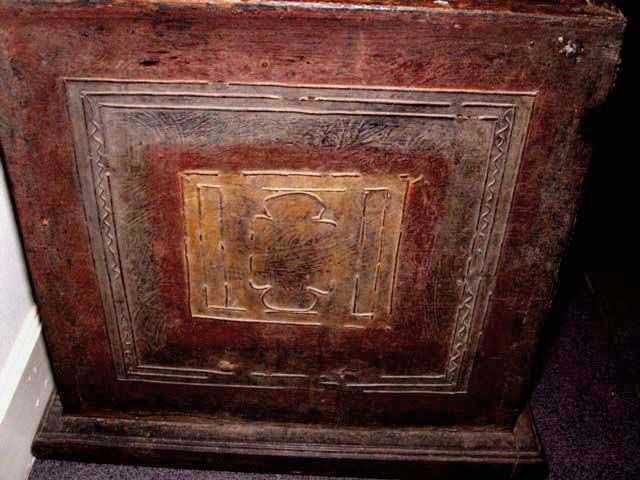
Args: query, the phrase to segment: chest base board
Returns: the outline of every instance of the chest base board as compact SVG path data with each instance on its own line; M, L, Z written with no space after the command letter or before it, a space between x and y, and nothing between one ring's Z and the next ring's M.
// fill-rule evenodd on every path
M54 394L51 398L46 413L33 444L33 452L38 458L61 459L101 463L122 463L158 466L241 471L375 477L448 479L465 477L470 474L482 474L494 479L540 479L546 477L547 467L529 409L525 409L513 431L489 427L361 428L245 421L196 416L145 415L79 416L63 414L59 398Z

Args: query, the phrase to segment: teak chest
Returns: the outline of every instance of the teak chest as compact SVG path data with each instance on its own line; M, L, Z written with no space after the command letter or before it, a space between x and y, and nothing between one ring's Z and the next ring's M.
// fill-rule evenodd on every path
M606 97L616 70L625 19L613 10L581 1L427 1L311 3L289 1L203 2L28 2L0 0L0 137L59 395L53 399L33 447L38 456L105 461L368 475L450 475L477 472L540 479L546 468L527 406L540 327L550 307L557 270L571 228L590 150L581 133L584 119Z

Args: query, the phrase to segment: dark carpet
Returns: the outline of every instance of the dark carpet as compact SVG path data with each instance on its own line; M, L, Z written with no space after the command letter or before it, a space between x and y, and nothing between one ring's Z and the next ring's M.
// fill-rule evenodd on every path
M617 287L608 289L616 294L599 296L592 286L598 282L580 282L562 295L556 306L556 312L546 324L544 335L547 340L541 355L538 384L532 399L533 414L550 464L550 480L640 480L640 395L638 384L636 356L628 353L638 351L638 312L625 307L630 304L640 305L637 286L619 279ZM267 475L89 464L69 462L36 460L29 480L87 480L230 479L263 480L317 478L292 475ZM606 280L603 285L611 287L612 282Z

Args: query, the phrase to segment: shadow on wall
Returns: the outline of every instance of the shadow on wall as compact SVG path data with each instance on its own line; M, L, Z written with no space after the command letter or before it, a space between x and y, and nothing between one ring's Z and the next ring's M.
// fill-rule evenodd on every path
M585 188L582 207L579 213L574 238L572 261L581 265L582 269L588 271L628 271L632 266L632 259L638 260L638 231L636 224L639 185L637 144L638 132L636 117L638 112L630 100L636 95L640 82L637 58L640 42L639 21L640 2L636 0L620 0L621 7L629 22L626 30L621 62L617 81L607 102L593 112L584 124L583 133L587 140L593 144L593 156Z
M636 221L640 204L640 180L637 149L637 108L631 100L636 96L640 78L636 60L640 43L640 2L636 0L618 0L628 20L618 78L607 102L592 111L583 126L582 134L593 147L593 154L571 246L563 262L553 312L544 326L535 383L539 383L533 397L534 411L551 464L551 479L639 478L640 462L637 453L640 442L640 425L638 421L640 402L640 283L637 273L639 236Z

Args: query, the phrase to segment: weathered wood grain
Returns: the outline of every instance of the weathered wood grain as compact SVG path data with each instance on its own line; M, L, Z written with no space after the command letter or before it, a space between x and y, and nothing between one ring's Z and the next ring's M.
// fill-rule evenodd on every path
M266 422L297 421L340 428L438 426L472 433L479 442L488 439L476 426L511 430L527 403L538 335L551 303L558 264L569 237L590 150L580 131L585 116L605 99L615 75L624 20L616 11L579 1L541 2L476 0L434 6L431 2L389 4L276 2L220 3L125 2L121 3L0 2L0 136L44 330L65 412L85 419L94 414L117 423L127 414L195 413ZM392 201L355 195L345 200L334 190L388 188ZM318 325L282 325L314 310ZM243 172L267 172L269 180L244 180ZM220 308L246 308L250 314L218 314ZM214 188L198 196L185 183ZM201 253L206 262L195 269L189 262ZM213 295L202 304L198 283ZM381 210L394 222L381 229Z

